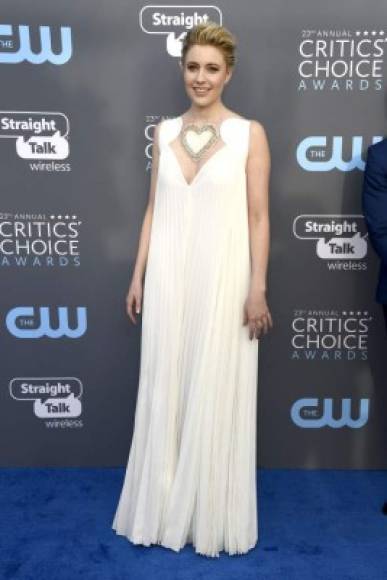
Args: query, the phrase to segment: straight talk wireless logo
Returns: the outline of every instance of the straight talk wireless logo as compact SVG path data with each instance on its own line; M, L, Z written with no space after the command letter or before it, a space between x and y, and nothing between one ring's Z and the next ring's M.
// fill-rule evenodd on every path
M293 222L293 233L296 238L314 245L317 257L325 263L330 271L363 271L367 269L366 259L368 248L368 235L364 217L360 215L298 215Z
M181 57L182 42L188 30L201 23L212 21L222 25L222 14L219 8L213 5L146 5L140 10L139 17L139 23L141 28L146 34L153 35L161 35L161 39L165 42L166 52L173 57Z
M42 420L48 429L62 428L83 428L82 411L82 406L83 384L77 377L14 377L9 384L9 391L10 397L18 403L32 406L33 413L36 418Z
M31 171L38 172L67 172L71 171L70 163L60 162L69 157L69 119L64 113L56 112L24 111L0 111L0 140L14 141L17 157L29 162L28 164Z

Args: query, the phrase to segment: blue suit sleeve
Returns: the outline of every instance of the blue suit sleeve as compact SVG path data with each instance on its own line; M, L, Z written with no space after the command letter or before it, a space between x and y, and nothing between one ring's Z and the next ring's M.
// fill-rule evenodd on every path
M364 175L362 195L362 200L363 212L367 227L371 244L383 263L387 265L387 174L386 169L377 157L374 148L370 145L368 152Z

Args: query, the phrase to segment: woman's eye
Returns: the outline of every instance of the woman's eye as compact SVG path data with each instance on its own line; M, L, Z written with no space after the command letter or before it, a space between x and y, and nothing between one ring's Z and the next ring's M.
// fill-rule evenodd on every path
M192 71L196 69L197 69L196 65L188 65L188 70ZM210 67L208 70L211 72L218 72L219 69L215 67Z

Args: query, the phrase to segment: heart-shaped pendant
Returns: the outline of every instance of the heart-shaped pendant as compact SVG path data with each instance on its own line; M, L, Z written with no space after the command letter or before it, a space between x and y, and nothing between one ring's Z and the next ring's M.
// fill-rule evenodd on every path
M181 132L181 141L185 149L190 156L195 159L199 159L203 154L218 138L218 133L215 125L209 123L199 127L193 124L187 124Z

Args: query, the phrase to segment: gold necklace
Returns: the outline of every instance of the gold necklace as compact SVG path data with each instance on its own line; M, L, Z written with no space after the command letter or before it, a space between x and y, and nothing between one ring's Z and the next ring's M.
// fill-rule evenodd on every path
M185 125L185 126L180 133L180 140L185 150L189 155L192 158L196 161L198 161L214 142L219 139L219 131L217 127L214 123L208 122L200 126L196 125L192 122Z

